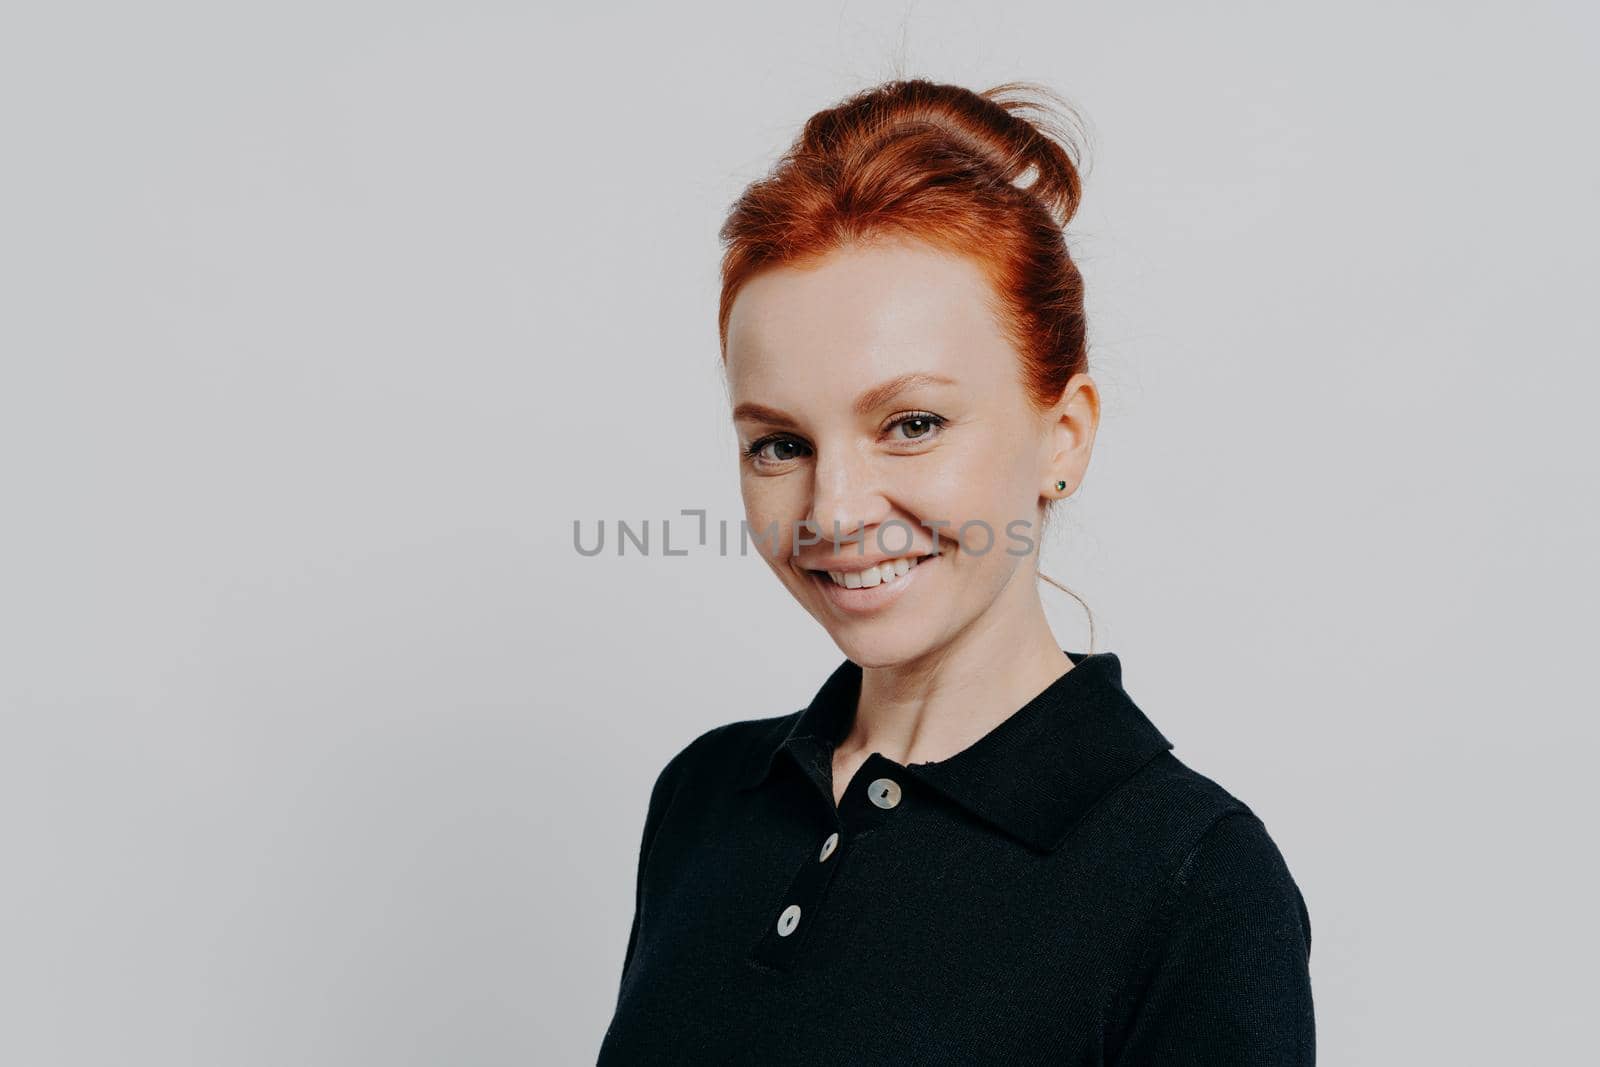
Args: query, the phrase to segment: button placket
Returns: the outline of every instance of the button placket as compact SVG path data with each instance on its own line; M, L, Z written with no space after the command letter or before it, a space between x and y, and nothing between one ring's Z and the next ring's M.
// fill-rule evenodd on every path
M810 930L824 914L829 887L851 841L862 835L876 833L879 824L903 816L899 810L905 801L902 767L874 752L861 766L837 806L835 826L802 861L788 889L778 901L751 955L753 961L775 970L788 970L803 950Z
M768 922L752 953L754 960L770 968L785 970L791 966L824 905L827 889L842 858L842 835L834 830L800 857L800 865L788 889L779 900L779 907Z

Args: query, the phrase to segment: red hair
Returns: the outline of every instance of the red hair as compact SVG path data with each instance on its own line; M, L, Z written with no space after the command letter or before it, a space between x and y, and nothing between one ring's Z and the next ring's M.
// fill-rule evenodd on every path
M751 184L734 204L718 234L724 245L718 333L725 361L730 310L743 284L767 267L803 266L847 245L885 237L909 237L974 260L984 270L997 298L998 322L1021 356L1024 385L1041 411L1056 403L1071 375L1088 369L1083 280L1068 251L1063 231L1080 202L1079 149L1049 105L1082 128L1073 109L1043 85L1013 81L978 93L957 85L910 79L890 81L860 92L808 119L800 136L765 177Z

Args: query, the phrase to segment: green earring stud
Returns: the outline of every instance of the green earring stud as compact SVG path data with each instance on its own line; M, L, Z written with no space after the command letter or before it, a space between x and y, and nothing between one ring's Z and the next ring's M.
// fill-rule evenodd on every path
M1067 484L1064 480L1058 480L1055 484L1056 491L1065 491Z

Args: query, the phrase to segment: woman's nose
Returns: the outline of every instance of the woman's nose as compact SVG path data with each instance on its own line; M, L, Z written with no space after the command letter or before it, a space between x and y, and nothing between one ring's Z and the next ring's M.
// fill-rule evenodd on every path
M870 464L857 460L837 457L831 461L818 462L815 466L812 505L807 522L814 544L829 541L848 544L860 539L862 529L882 520L887 505Z

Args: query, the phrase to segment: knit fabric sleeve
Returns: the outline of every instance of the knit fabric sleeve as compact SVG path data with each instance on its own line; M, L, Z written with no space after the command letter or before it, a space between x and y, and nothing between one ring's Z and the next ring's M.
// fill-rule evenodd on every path
M643 905L643 892L646 868L653 843L677 790L683 768L691 751L701 739L697 738L671 758L658 774L649 797L638 854L635 900L629 935L621 970L618 992L620 1000L621 986L633 958L638 939Z
M1235 810L1216 819L1177 871L1156 920L1147 976L1132 1007L1124 1041L1110 1062L1119 1066L1205 1064L1214 1067L1311 1067L1315 1058L1314 1018L1309 970L1310 920L1304 899L1261 820L1249 810Z

